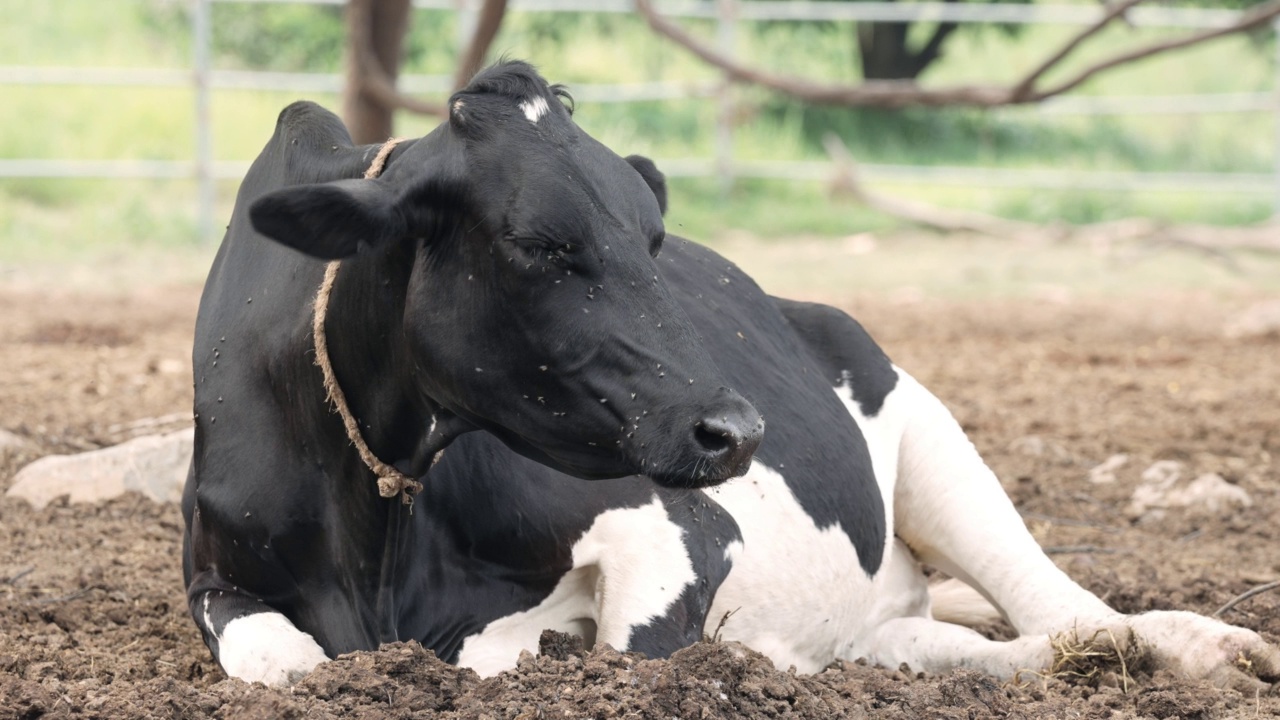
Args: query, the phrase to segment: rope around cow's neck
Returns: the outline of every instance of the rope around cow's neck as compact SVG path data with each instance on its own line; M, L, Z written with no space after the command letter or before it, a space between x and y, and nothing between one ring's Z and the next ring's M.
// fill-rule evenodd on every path
M316 295L314 306L313 329L317 364L321 369L328 401L332 403L341 417L348 437L357 450L363 462L376 475L379 493L382 497L391 498L399 494L403 503L412 507L413 500L412 496L424 489L421 483L380 460L371 450L364 440L356 419L350 409L346 397L337 380L328 351L325 324L330 295L342 260L334 260L327 264L323 280ZM383 144L363 176L364 180L372 180L380 175L392 151L403 138L392 138Z

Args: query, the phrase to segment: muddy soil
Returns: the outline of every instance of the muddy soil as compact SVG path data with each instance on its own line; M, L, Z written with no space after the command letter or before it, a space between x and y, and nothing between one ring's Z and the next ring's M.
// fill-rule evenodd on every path
M440 662L414 644L339 657L290 690L270 690L228 679L211 660L186 612L180 573L180 514L177 508L130 495L99 505L54 504L39 511L11 498L0 501L0 719L47 717L334 717L599 718L874 717L896 718L1085 717L1215 718L1280 716L1280 697L1250 697L1157 673L1127 691L1032 677L1007 685L965 670L937 676L844 662L812 677L776 671L761 656L733 643L703 643L662 661L602 649L585 653L566 637L546 637L541 655L523 657L517 670L487 680ZM1280 577L1280 336L1225 341L1221 327L1247 300L1184 295L1106 302L986 301L963 304L859 298L841 301L877 336L889 353L948 403L1003 482L1032 531L1065 570L1121 610L1184 609L1209 613L1249 588ZM142 290L128 297L0 293L0 426L18 439L0 437L0 490L20 466L41 455L102 447L156 427L140 420L185 414L190 408L189 347L198 289ZM1189 474L1215 473L1250 493L1252 507L1212 512L1198 507L1135 521L1123 511L1142 471L1157 460L1180 460ZM1258 595L1227 612L1226 618L1280 643L1280 591ZM1118 452L1131 456L1110 484L1090 483L1088 470Z

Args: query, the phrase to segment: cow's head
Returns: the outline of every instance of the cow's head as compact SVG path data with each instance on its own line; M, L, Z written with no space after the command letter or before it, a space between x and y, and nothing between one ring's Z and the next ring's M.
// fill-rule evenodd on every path
M762 437L763 422L753 407L725 385L696 331L659 276L655 260L664 239L665 184L652 162L638 156L623 159L584 133L573 121L559 88L550 86L526 63L506 62L486 70L449 100L449 120L407 151L377 180L350 180L286 188L258 198L249 211L257 231L318 258L337 259L397 243L414 248L403 328L416 366L419 389L450 412L497 435L517 451L578 477L598 478L642 473L665 485L704 486L744 473Z

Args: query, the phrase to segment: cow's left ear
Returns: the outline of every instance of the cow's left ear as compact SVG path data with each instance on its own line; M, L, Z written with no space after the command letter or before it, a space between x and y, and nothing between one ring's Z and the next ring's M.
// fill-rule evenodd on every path
M366 180L342 180L328 183L292 186L271 192L256 199L249 208L249 220L258 232L276 241L319 259L334 260L354 255L362 246L375 246L404 235L406 231L406 221L395 196L379 182Z
M638 155L630 155L624 159L641 175L657 199L660 211L665 216L667 209L667 193L664 175L649 158Z

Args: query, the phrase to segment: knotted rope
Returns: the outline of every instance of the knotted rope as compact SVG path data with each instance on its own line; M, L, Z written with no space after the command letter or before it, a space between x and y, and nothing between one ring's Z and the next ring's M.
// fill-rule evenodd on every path
M382 497L391 498L399 494L403 503L412 506L414 494L420 493L423 488L421 483L380 460L367 445L348 404L346 397L337 380L328 351L325 324L330 296L342 261L335 260L328 263L314 303L313 331L316 354L316 363L321 369L328 400L340 414L348 437L357 450L363 462L376 475L379 493ZM391 153L402 138L392 138L382 145L363 176L364 180L372 180L380 175Z

